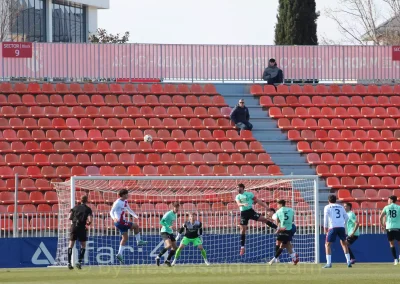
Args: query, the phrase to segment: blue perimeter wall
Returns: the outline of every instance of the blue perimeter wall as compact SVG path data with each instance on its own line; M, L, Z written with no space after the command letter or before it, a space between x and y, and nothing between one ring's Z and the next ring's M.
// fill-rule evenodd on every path
M4 238L0 240L0 268L42 267L50 265L55 258L57 245L57 238ZM353 244L352 248L358 262L391 262L393 261L387 239L385 234L373 234L369 235L361 235L359 239ZM136 257L137 262L150 264L154 263L154 252L158 252L162 241L158 235L145 236L150 243L139 252L140 256ZM236 249L229 253L229 259L226 259L227 262L261 262L265 261L260 254L259 249L251 245L251 238L249 235L245 259L241 259ZM236 235L220 235L214 239L211 234L204 239L205 248L207 248L207 242L213 242L213 246L229 249L232 249L232 239L237 239L239 249L239 237ZM338 241L333 245L332 262L345 262L345 257ZM187 256L181 259L189 258L197 262L201 262L201 258L198 251L192 248L188 248L182 252ZM320 235L320 261L325 263L325 254L324 249L325 235ZM265 241L271 243L269 238L274 238L274 235L263 235L266 237ZM97 250L96 245L96 239L92 244L92 253ZM210 262L213 262L213 252L209 251ZM99 258L100 253L96 253L95 258ZM119 248L113 248L112 254ZM135 253L138 249L133 245ZM113 240L112 243L117 243L117 240Z

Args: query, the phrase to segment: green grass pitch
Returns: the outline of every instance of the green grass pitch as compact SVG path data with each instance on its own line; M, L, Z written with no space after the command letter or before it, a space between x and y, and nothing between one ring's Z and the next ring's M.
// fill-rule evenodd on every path
M367 284L374 283L400 283L400 266L395 266L390 263L385 264L357 264L350 268L343 264L334 264L333 269L322 269L323 264L318 265L308 264L300 264L296 266L285 264L270 266L264 264L250 265L238 265L184 266L169 267L143 266L123 266L85 267L81 270L74 269L70 271L66 268L14 269L0 269L0 283L47 284L109 284L114 283L123 284L127 283L141 284L151 283L164 284L171 283L175 284L186 283L192 284L199 283L210 283L214 284L225 283L233 284L262 283L319 283L326 284L333 283L337 284L344 283L354 284L359 283Z

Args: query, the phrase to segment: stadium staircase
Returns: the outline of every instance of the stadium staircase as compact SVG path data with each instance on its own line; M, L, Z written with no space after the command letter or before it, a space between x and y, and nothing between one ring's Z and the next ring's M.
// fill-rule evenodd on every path
M242 97L245 101L245 105L249 108L250 120L254 127L252 131L254 136L262 145L266 152L270 155L273 162L279 166L284 175L317 175L316 170L307 161L306 156L297 150L297 143L288 139L287 133L279 128L276 119L270 117L268 111L261 106L258 97L252 95L250 92L251 85L237 84L216 84L216 89L224 98L226 102L231 108L235 107ZM319 183L319 188L321 204L324 204L331 189L327 187L325 179L320 178Z

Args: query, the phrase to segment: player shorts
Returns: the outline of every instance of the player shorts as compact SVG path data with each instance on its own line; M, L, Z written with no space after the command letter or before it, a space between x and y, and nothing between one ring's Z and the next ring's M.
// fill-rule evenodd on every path
M279 241L283 243L284 244L286 244L291 241L292 237L292 231L290 230L286 230L278 232L277 237L277 241Z
M385 230L387 231L387 237L389 241L394 241L392 240L400 241L400 229L389 229Z
M249 220L252 220L257 221L260 217L262 215L256 212L252 209L247 209L249 210L241 211L240 214L240 225L248 225Z
M70 235L70 239L71 241L75 241L77 240L80 242L86 242L87 240L87 231L85 226L81 227L73 226L72 225Z
M174 235L172 234L170 234L166 232L163 232L160 234L162 238L164 241L169 239L170 240L173 242L177 241L176 240Z
M352 235L354 236L349 237L351 236L347 236L347 239L346 239L349 245L350 243L350 245L353 244L358 238L358 236Z
M328 233L326 237L326 242L327 242L331 243L336 241L336 240L337 235L341 241L345 241L346 239L346 235L345 228L343 227L335 227L337 228L333 228L329 229Z
M200 237L194 238L190 238L184 237L181 242L181 244L185 245L186 246L190 245L188 244L193 244L193 246L197 246L202 245L202 241Z
M132 228L133 224L132 222L128 222L125 221L121 222L116 222L114 223L115 227L119 230L121 234L123 234L127 232L128 232L128 230Z
M293 237L297 231L297 227L293 224L292 225L292 229L290 231L290 237L289 241L292 241L293 239Z

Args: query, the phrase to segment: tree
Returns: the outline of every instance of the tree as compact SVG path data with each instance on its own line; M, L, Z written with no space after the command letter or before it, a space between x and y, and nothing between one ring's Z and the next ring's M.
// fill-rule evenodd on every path
M89 41L92 43L119 43L117 44L127 43L129 40L130 33L128 31L122 36L121 37L119 33L115 35L109 33L104 29L98 28L96 34L89 35Z
M326 16L334 21L343 37L338 43L326 37L323 38L324 44L351 44L366 45L372 42L374 45L395 45L400 44L400 0L340 0L338 7L334 9L330 8L325 10Z
M279 0L279 6L277 19L277 23L275 27L275 45L318 45L317 28L317 21L319 14L316 10L316 5L315 0Z
M0 42L6 41L7 40L12 39L11 31L11 27L14 25L17 20L20 13L21 13L22 9L18 0L0 0Z

